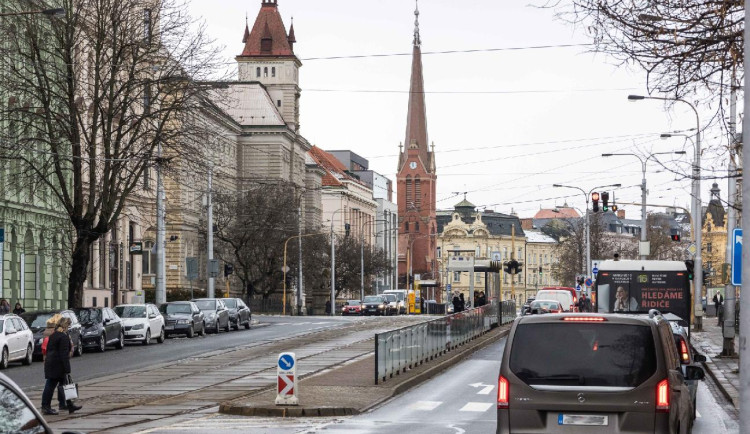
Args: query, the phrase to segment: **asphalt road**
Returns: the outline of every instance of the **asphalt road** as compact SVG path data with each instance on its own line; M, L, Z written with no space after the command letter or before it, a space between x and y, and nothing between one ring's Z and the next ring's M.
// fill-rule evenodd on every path
M433 379L385 403L372 411L362 415L344 418L256 418L221 415L213 413L187 415L173 420L161 427L144 431L150 433L185 432L210 432L214 433L251 432L264 434L311 433L381 434L399 432L431 434L453 434L490 433L495 431L496 421L496 380L499 369L499 357L506 343L503 339L480 351ZM698 416L693 430L693 434L729 434L738 433L737 414L726 400L717 393L714 386L707 381L698 388Z
M255 316L256 323L249 331L242 328L238 331L223 332L219 334L208 334L204 337L196 337L189 339L182 337L169 338L162 344L158 344L154 339L149 347L133 343L120 350L109 348L103 353L88 351L72 360L72 375L78 381L96 378L128 370L136 370L162 363L181 360L237 346L244 346L296 336L316 329L321 330L337 327L355 319L338 317L330 318L323 317L289 318L266 316ZM7 375L26 391L43 388L44 382L43 362L35 362L30 366L23 366L19 363L14 363L2 373Z

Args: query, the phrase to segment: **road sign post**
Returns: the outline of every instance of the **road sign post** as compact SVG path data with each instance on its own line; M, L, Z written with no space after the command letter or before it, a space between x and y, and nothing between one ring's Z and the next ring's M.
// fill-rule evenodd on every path
M276 405L299 405L297 394L296 377L296 358L295 353L289 352L279 354L277 366L277 396L275 402Z

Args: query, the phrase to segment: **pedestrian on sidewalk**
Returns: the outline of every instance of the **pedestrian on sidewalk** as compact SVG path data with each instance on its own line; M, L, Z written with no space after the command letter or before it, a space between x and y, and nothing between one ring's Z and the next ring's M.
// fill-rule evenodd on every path
M10 305L6 299L2 298L1 300L0 298L0 315L10 314L11 310Z
M466 306L464 297L463 293L460 293L459 296L459 309L458 311L460 312L464 310L465 310Z
M724 299L722 295L718 289L713 297L713 301L715 305L716 314L718 321L718 325L722 325L721 324L723 318L723 314L722 307Z
M17 302L13 311L13 313L17 315L22 315L20 314L25 313L25 309L23 309L21 303L19 302Z
M71 355L71 340L67 333L71 323L71 319L63 317L59 321L55 327L54 331L50 337L47 344L44 365L45 377L46 381L42 396L42 412L46 415L57 415L59 412L51 407L52 398L56 388L58 391L58 396L59 406L61 410L67 409L71 414L83 407L76 405L71 401L65 401L58 387L67 383L67 379L71 371L70 359Z
M452 301L452 302L454 309L454 313L460 312L460 300L458 294L454 294Z

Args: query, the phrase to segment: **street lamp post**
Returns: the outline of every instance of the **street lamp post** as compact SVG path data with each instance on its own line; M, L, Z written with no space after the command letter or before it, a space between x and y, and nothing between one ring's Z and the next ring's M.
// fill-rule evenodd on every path
M331 246L331 292L330 308L329 315L332 316L334 315L335 307L335 240L333 227L334 225L334 218L336 213L342 210L341 207L333 212L331 219L331 228L330 232Z
M692 196L694 215L694 226L696 245L696 254L694 260L694 313L695 319L694 330L698 331L702 331L702 307L701 303L703 270L702 259L702 225L700 173L701 140L699 115L694 105L680 98L671 98L635 95L629 95L627 100L634 101L649 99L676 102L681 102L688 105L694 112L696 119L695 148L695 154L693 168L693 191Z
M585 220L584 222L586 238L586 273L587 277L591 277L591 248L590 235L589 200L591 193L598 189L610 187L618 188L622 185L618 183L609 185L599 186L593 188L587 192L583 189L579 187L557 184L553 184L553 187L560 188L570 188L579 190L584 194L586 205Z
M602 157L618 156L634 156L641 162L642 170L641 196L642 200L642 210L641 222L642 226L640 239L643 246L647 241L647 213L646 209L647 193L646 170L648 160L657 155L676 154L685 154L685 151L677 151L673 152L662 152L649 154L645 159L638 155L633 153L606 153L602 154ZM640 260L646 260L648 255L644 253L642 245L639 249L640 253Z

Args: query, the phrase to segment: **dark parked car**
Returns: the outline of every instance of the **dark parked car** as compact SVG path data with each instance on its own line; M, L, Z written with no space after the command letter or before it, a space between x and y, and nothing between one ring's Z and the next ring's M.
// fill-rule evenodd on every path
M122 325L122 321L119 317L111 308L105 307L90 307L88 308L79 308L73 309L82 326L83 344L84 348L92 348L100 352L104 352L107 346L112 345L119 349L124 348L124 331Z
M165 303L159 306L160 311L165 320L165 332L167 336L179 334L183 334L190 338L197 334L204 337L206 329L205 315L194 302L188 301L176 301Z
M34 351L33 356L35 360L42 360L42 350L43 334L46 327L46 322L56 314L59 314L71 320L71 325L68 331L70 337L73 343L74 352L74 356L80 356L83 350L82 327L75 313L71 310L46 310L42 311L31 311L21 314L20 317L24 319L33 333L34 339Z
M530 310L530 306L531 304L535 299L535 297L529 297L523 305L521 311L521 315L525 315Z
M221 299L215 298L204 298L192 300L205 315L205 322L207 329L213 330L215 333L219 333L222 328L226 331L230 331L230 322L229 311L226 307Z
M245 329L250 329L251 323L251 312L249 307L239 298L221 298L228 310L231 324L235 330L239 330L240 326L244 325Z
M364 316L371 315L387 315L389 311L389 306L387 300L381 295L375 295L371 296L365 296L365 297L362 303L362 311Z

